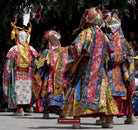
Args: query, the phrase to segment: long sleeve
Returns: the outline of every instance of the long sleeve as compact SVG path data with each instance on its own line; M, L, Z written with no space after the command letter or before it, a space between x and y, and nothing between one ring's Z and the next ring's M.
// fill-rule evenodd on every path
M43 80L44 76L43 78L46 68L47 70L47 64L48 60L47 62L48 58L47 60L49 52L47 48L46 50L43 51L39 58L38 62L36 64L35 71L34 69L33 83L32 87L33 93L35 97L35 99L37 99L39 95L42 88L42 84Z
M11 85L11 69L14 68L14 58L7 58L7 59L4 66L3 77L3 88L5 95L7 95L7 91L9 86L10 83Z

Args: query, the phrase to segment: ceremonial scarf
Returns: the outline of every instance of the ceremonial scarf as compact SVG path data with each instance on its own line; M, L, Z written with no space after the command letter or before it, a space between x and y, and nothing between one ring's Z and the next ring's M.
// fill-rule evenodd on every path
M28 43L28 39L27 41L28 36L26 32L25 31L21 31L18 35L16 40L17 48L17 53L18 51L17 57L17 61L18 73L22 74L25 73L27 74L28 70L28 67L32 66L31 65L31 52L30 47Z
M58 42L58 45L54 48L52 45L51 41L49 39L49 51L50 65L49 81L48 84L49 88L48 86L48 92L53 92L53 77L55 70L56 66L59 53L59 48L60 50L61 46L60 42Z

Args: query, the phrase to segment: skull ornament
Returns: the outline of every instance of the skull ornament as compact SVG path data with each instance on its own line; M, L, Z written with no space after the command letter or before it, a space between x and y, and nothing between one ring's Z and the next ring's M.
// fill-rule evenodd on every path
M17 36L19 40L21 43L25 43L27 40L28 36L26 32L25 31L21 31L18 35L19 36Z

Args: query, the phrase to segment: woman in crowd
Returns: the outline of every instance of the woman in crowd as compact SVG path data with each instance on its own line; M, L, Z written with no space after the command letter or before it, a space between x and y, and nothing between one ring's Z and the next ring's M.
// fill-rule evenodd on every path
M95 117L102 116L106 116L106 122L101 126L104 127L113 128L113 119L112 115L118 114L118 110L116 105L112 97L110 88L108 82L106 73L107 69L107 59L110 54L114 51L110 49L110 45L106 36L102 31L100 27L103 22L103 17L101 12L99 8L100 6L97 7L91 8L90 9L86 9L82 17L79 28L83 28L86 23L88 24L88 27L81 32L76 38L70 47L71 52L74 62L71 64L67 74L66 74L69 80L68 83L70 87L69 87L66 98L67 100L64 107L63 111L63 115L68 116L72 116L76 119L77 119L82 116L90 116ZM77 123L73 123L73 128L79 128L81 124ZM76 31L79 29L75 30Z
M17 110L15 113L16 116L24 116L24 112L23 108L29 106L31 100L32 92L32 75L33 71L32 69L34 66L37 59L38 55L37 51L31 46L29 44L31 29L32 27L30 22L29 21L30 25L29 29L27 29L16 26L17 20L17 15L16 15L14 23L12 23L10 24L14 27L13 28L11 35L11 39L15 39L16 45L12 47L11 47L6 56L6 60L4 70L3 81L3 85L5 92L8 97L8 107L11 109L17 108Z
M131 31L130 34L130 39L129 43L132 48L134 52L134 53L138 51L138 42L137 41L135 32Z
M67 82L64 75L64 72L66 72L66 66L69 62L68 51L68 47L61 47L61 44L59 40L61 36L59 33L53 30L49 30L51 31L46 32L44 36L44 41L48 40L47 48L43 51L38 62L35 70L33 88L33 92L35 96L36 100L37 99L39 98L42 105L43 111L43 118L49 118L49 112L53 112L60 113L60 117L62 117L61 112L65 102L65 100L64 96L67 90Z

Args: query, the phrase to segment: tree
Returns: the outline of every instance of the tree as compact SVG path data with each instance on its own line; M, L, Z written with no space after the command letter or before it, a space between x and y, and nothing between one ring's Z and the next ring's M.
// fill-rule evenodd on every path
M14 15L18 12L22 12L23 7L27 6L26 5L30 7L32 4L37 7L41 5L42 7L43 5L42 14L42 18L40 22L39 28L40 33L42 33L43 35L44 30L52 29L55 25L57 30L61 30L60 31L62 35L62 40L66 42L65 44L69 44L73 38L70 39L69 36L70 38L69 34L77 27L78 27L80 19L85 9L88 8L102 4L102 10L107 9L114 9L114 8L119 10L119 14L120 16L124 15L131 17L131 21L132 20L136 19L137 3L136 5L132 4L133 1L133 4L135 0L125 0L7 0L6 2L3 0L1 0L5 2L2 2L3 6L1 6L0 14L1 28L4 29L10 26L10 22L13 21L14 17ZM129 13L127 11L128 9ZM34 28L36 28L35 25Z

